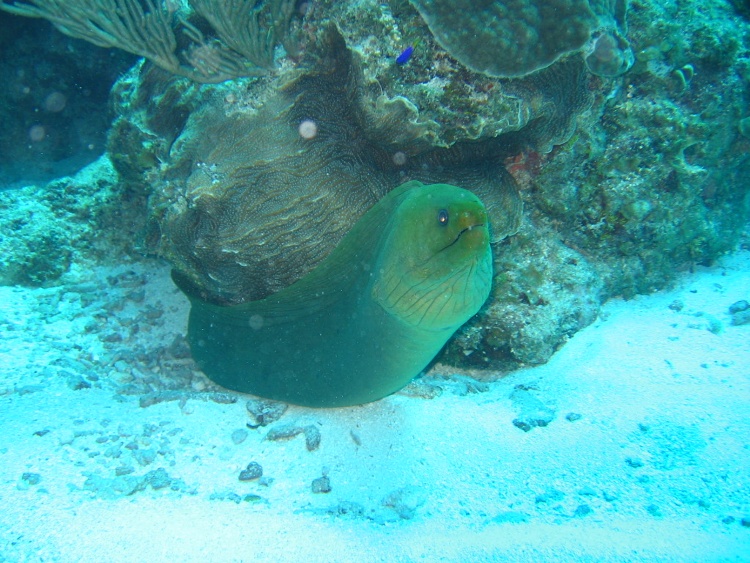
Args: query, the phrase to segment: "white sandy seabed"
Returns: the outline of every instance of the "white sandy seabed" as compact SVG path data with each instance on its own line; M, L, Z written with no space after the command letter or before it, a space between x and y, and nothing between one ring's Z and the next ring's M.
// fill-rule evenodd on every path
M576 335L544 366L521 370L488 385L460 376L426 376L418 388L362 407L328 410L291 407L277 420L260 427L248 411L249 396L216 393L192 365L180 336L186 325L187 301L170 283L167 266L142 261L113 269L96 267L70 275L64 286L42 289L0 288L0 561L92 562L227 561L534 561L750 561L750 325L732 326L727 307L750 296L750 252L742 251L681 278L675 290L606 304L598 321ZM260 479L240 480L239 474L254 462L263 469ZM549 422L525 431L512 423L524 420Z

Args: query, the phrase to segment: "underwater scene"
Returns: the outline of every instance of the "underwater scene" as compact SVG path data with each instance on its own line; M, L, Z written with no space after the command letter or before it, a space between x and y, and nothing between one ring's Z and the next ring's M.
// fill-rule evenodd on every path
M0 562L750 562L750 2L741 0L0 0L0 401Z

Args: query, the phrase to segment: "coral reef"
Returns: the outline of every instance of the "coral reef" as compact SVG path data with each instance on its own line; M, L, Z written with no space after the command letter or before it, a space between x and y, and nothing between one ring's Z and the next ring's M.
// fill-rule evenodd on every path
M71 177L62 177L42 187L30 186L0 192L0 284L40 286L54 283L74 265L81 267L92 262L115 256L118 261L123 261L123 255L132 251L132 242L136 235L135 225L143 225L142 212L143 199L128 200L132 195L121 192L120 180L108 158L104 156Z
M716 7L712 13L694 17L689 12L681 16L665 7L632 9L631 37L638 46L638 61L611 99L599 106L602 115L595 127L580 128L577 136L539 169L539 175L528 181L538 215L558 230L568 245L584 252L598 267L607 288L606 294L632 295L660 288L672 277L673 269L709 261L732 247L747 220L748 194L747 176L750 165L747 140L737 133L748 82L740 77L747 60L736 56L741 48L737 35L727 22L727 7ZM657 25L647 25L647 21L659 21Z
M458 184L478 194L488 208L495 242L516 231L522 208L512 179L501 163L508 150L505 144L490 140L472 145L418 152L422 142L418 132L412 146L408 129L387 143L383 142L402 114L404 105L394 101L375 115L360 107L361 72L355 58L336 29L331 26L309 56L319 62L278 89L268 89L262 108L226 118L227 95L207 102L186 121L182 135L155 144L171 147L171 155L159 155L161 177L170 179L152 197L153 250L167 257L210 301L233 303L264 298L301 278L322 261L367 210L393 188L409 179ZM139 137L131 138L133 120L128 118L116 122L110 144L114 147L134 147L121 153L138 156L146 145ZM168 108L151 115L168 116L177 96L167 92ZM152 104L150 97L136 94L132 100ZM310 126L308 134L299 129Z
M387 100L402 98L408 100L415 111L415 120L431 124L429 140L433 146L448 147L457 142L494 138L510 132L524 131L522 142L542 151L548 151L550 146L567 140L568 127L538 139L526 127L533 122L554 122L564 115L569 122L575 121L587 105L577 99L581 89L566 90L567 85L587 84L590 74L577 62L585 57L586 45L565 57L565 65L535 64L536 72L511 80L478 73L456 60L438 44L430 28L417 10L407 1L347 3L321 0L312 4L306 16L305 30L312 35L329 21L335 21L350 48L361 57L364 75L363 104L375 108ZM496 61L513 61L513 55L501 54L486 44L478 43L479 55L490 55ZM395 60L406 46L415 47L407 65L398 65ZM608 29L617 30L614 20L603 18ZM468 17L455 10L454 18ZM562 77L565 68L572 74L568 77Z
M505 369L544 361L573 333L593 320L603 299L616 295L628 296L668 286L678 269L709 262L733 248L747 223L749 206L750 144L748 120L750 25L741 2L717 2L709 6L690 0L677 7L649 0L633 2L625 14L625 1L589 1L587 40L555 56L547 67L513 80L474 72L438 43L432 26L408 0L341 2L322 0L310 3L299 33L303 45L298 57L277 59L278 70L263 77L199 86L143 62L117 83L112 100L118 116L111 129L108 150L119 179L120 206L147 221L143 248L167 258L219 301L241 301L285 286L318 262L370 203L407 179L457 184L476 191L489 207L497 237L493 244L495 279L493 295L482 311L450 341L440 360L451 365ZM297 267L274 280L243 280L241 262L280 273L273 248L259 260L252 248L291 193L277 190L284 185L297 189L304 184L311 196L294 212L311 220L308 231L274 231L286 240L279 248L295 248ZM10 283L43 283L60 274L86 244L59 253L46 276L5 275ZM35 249L21 244L26 235L7 226L11 244L6 264ZM57 238L82 242L92 234L75 226ZM396 58L409 46L412 56L398 65ZM3 215L10 218L13 196L8 195ZM263 206L257 196L265 188L270 197ZM312 129L299 130L306 121L315 122ZM137 208L148 197L148 211Z

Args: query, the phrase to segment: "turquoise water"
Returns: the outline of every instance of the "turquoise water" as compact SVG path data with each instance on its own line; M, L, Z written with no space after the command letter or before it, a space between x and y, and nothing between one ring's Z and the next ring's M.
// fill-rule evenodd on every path
M126 2L130 15L76 10L6 2L0 14L0 121L0 499L0 561L750 561L750 483L748 479L750 331L750 10L744 2L421 2L265 1L250 10L240 2ZM229 307L268 298L285 322L302 323L300 313L327 307L356 280L415 280L407 266L388 279L384 260L326 268L315 295L281 291L314 272L366 212L389 191L409 180L457 185L475 193L487 208L493 265L492 294L431 362L402 391L365 405L323 410L285 404L219 387L200 370L190 351L201 339L188 336L190 303L171 276L195 299ZM341 342L355 349L341 371L356 379L365 362L390 362L386 339L365 331ZM454 307L473 288L429 278L432 293L404 293L412 308L434 299ZM263 343L312 366L284 378L310 378L317 356L302 341ZM270 315L234 315L256 332L275 320ZM388 355L357 360L357 338ZM438 204L433 215L442 224L460 220ZM420 345L419 331L407 329L402 349ZM331 338L355 326L337 320ZM428 236L413 236L414 250L428 244ZM356 244L380 246L375 235ZM369 288L358 299L377 299Z

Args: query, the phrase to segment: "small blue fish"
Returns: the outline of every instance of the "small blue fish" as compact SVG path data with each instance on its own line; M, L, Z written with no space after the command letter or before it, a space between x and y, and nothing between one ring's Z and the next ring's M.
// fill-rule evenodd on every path
M405 65L410 59L412 55L414 50L414 46L408 46L396 59L396 64L401 65Z

